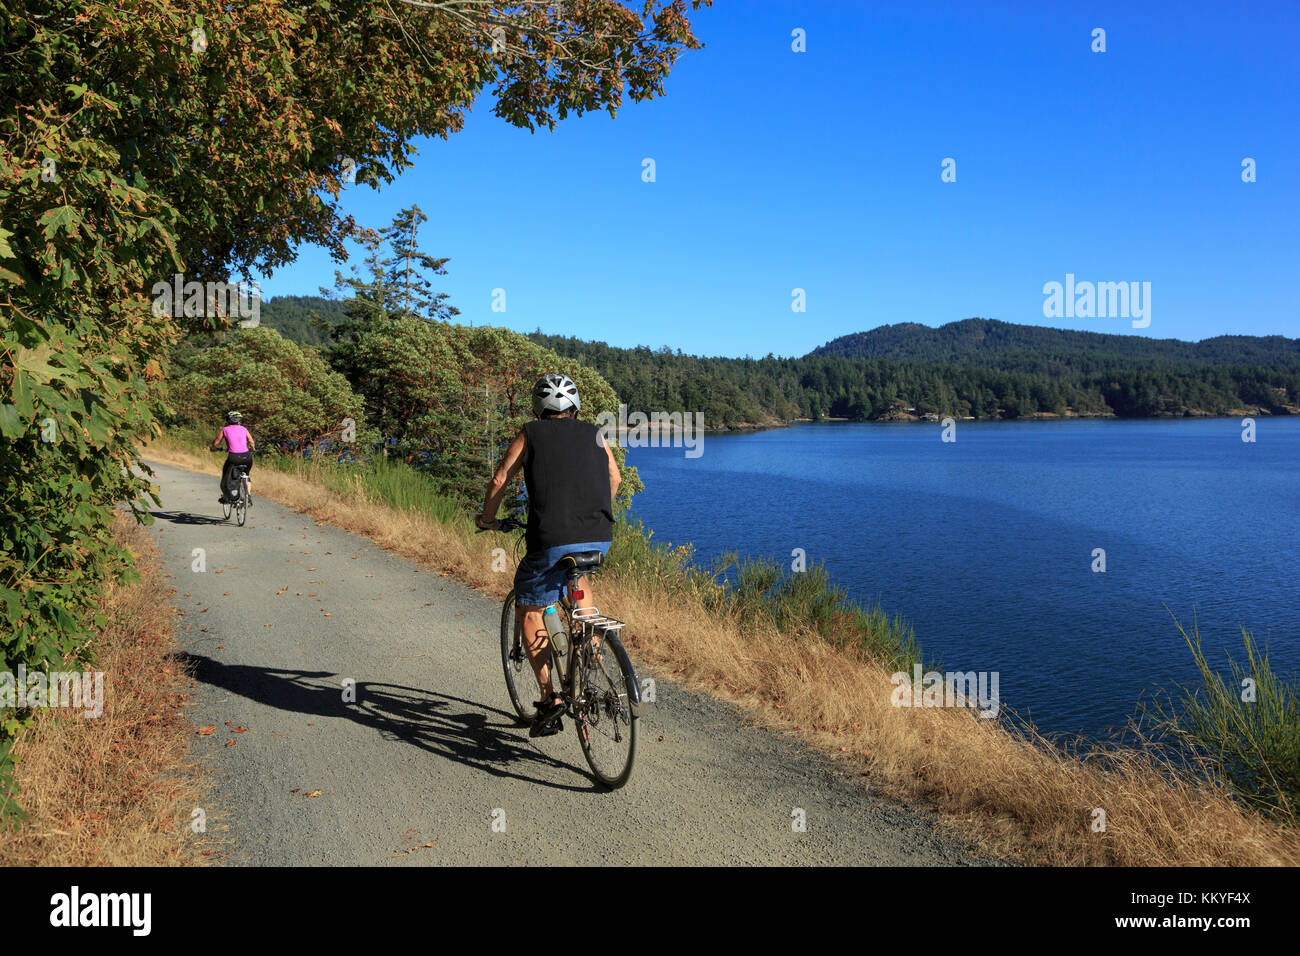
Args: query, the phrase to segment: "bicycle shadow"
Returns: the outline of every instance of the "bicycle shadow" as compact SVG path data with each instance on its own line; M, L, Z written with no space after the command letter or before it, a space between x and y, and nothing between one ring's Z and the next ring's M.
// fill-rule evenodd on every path
M219 525L228 523L228 519L175 511L153 511L149 513L156 519L164 520L175 524L198 525Z
M575 765L549 756L529 744L525 729L518 724L513 713L450 695L388 683L357 682L354 704L344 703L339 676L327 671L294 670L222 663L200 654L182 652L177 655L190 673L202 682L279 709L318 717L345 717L365 727L378 731L385 740L398 740L497 777L510 778L576 793L599 790L597 783ZM577 774L588 786L558 783L527 773L529 765L540 765Z

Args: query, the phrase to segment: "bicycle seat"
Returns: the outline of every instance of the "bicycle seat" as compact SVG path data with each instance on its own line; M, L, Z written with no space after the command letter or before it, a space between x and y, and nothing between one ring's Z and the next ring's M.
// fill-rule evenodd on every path
M602 552L593 550L584 552L576 552L566 555L560 562L579 572L583 572L596 569L602 564L604 557Z

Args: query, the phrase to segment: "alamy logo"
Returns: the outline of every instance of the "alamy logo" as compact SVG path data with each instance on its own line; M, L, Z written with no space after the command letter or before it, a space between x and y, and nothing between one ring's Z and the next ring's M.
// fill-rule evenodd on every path
M0 672L0 709L29 707L34 708L58 707L84 710L84 715L89 718L97 718L103 715L103 672L27 672L25 664L19 663L16 674L8 671Z
M152 312L155 317L168 316L172 318L218 316L238 319L241 327L250 328L260 326L260 283L241 281L235 283L184 281L182 273L176 273L171 282L159 281L150 289L153 296Z
M1043 310L1044 318L1132 318L1132 328L1147 328L1151 320L1151 282L1097 282L1085 281L1076 283L1074 274L1070 273L1065 276L1065 284L1051 280L1043 286L1044 301Z
M648 447L684 447L687 459L701 457L704 432L703 412L688 413L655 411L649 414L637 411L629 412L626 404L620 404L617 417L611 412L601 412L596 417L596 423L606 444L615 443L625 448Z
M963 707L978 708L981 717L995 718L1000 711L999 694L999 672L923 672L920 663L914 665L914 675L908 675L905 671L892 674L891 681L895 688L891 695L891 703L897 707Z
M151 893L81 893L78 886L73 885L70 893L56 893L51 898L50 925L56 927L131 927L135 936L149 936L151 929Z

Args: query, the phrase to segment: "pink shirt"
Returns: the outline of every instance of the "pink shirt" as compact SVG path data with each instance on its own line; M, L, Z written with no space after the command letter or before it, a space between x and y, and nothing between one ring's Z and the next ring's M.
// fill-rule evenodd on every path
M249 445L250 433L242 424L225 425L221 430L226 442L228 451L235 454L249 452Z

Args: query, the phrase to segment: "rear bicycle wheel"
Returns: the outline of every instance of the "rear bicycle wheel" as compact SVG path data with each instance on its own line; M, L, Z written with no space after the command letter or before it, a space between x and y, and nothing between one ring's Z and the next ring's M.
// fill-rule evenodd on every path
M630 660L616 633L606 632L598 635L599 651L590 644L578 654L579 670L575 682L575 723L584 755L596 779L611 789L621 788L630 777L636 752L639 717L639 690Z
M242 527L245 523L247 514L248 492L247 483L246 479L241 479L239 487L238 497L234 506L235 513L238 526Z
M229 520L232 514L233 507L232 502L228 499L224 499L222 502L223 516L223 520Z
M505 681L512 705L518 717L523 723L531 723L537 714L532 702L526 699L524 688L536 687L536 680L526 654L521 636L517 633L516 620L516 598L513 589L507 596L503 604L500 628L502 662Z

